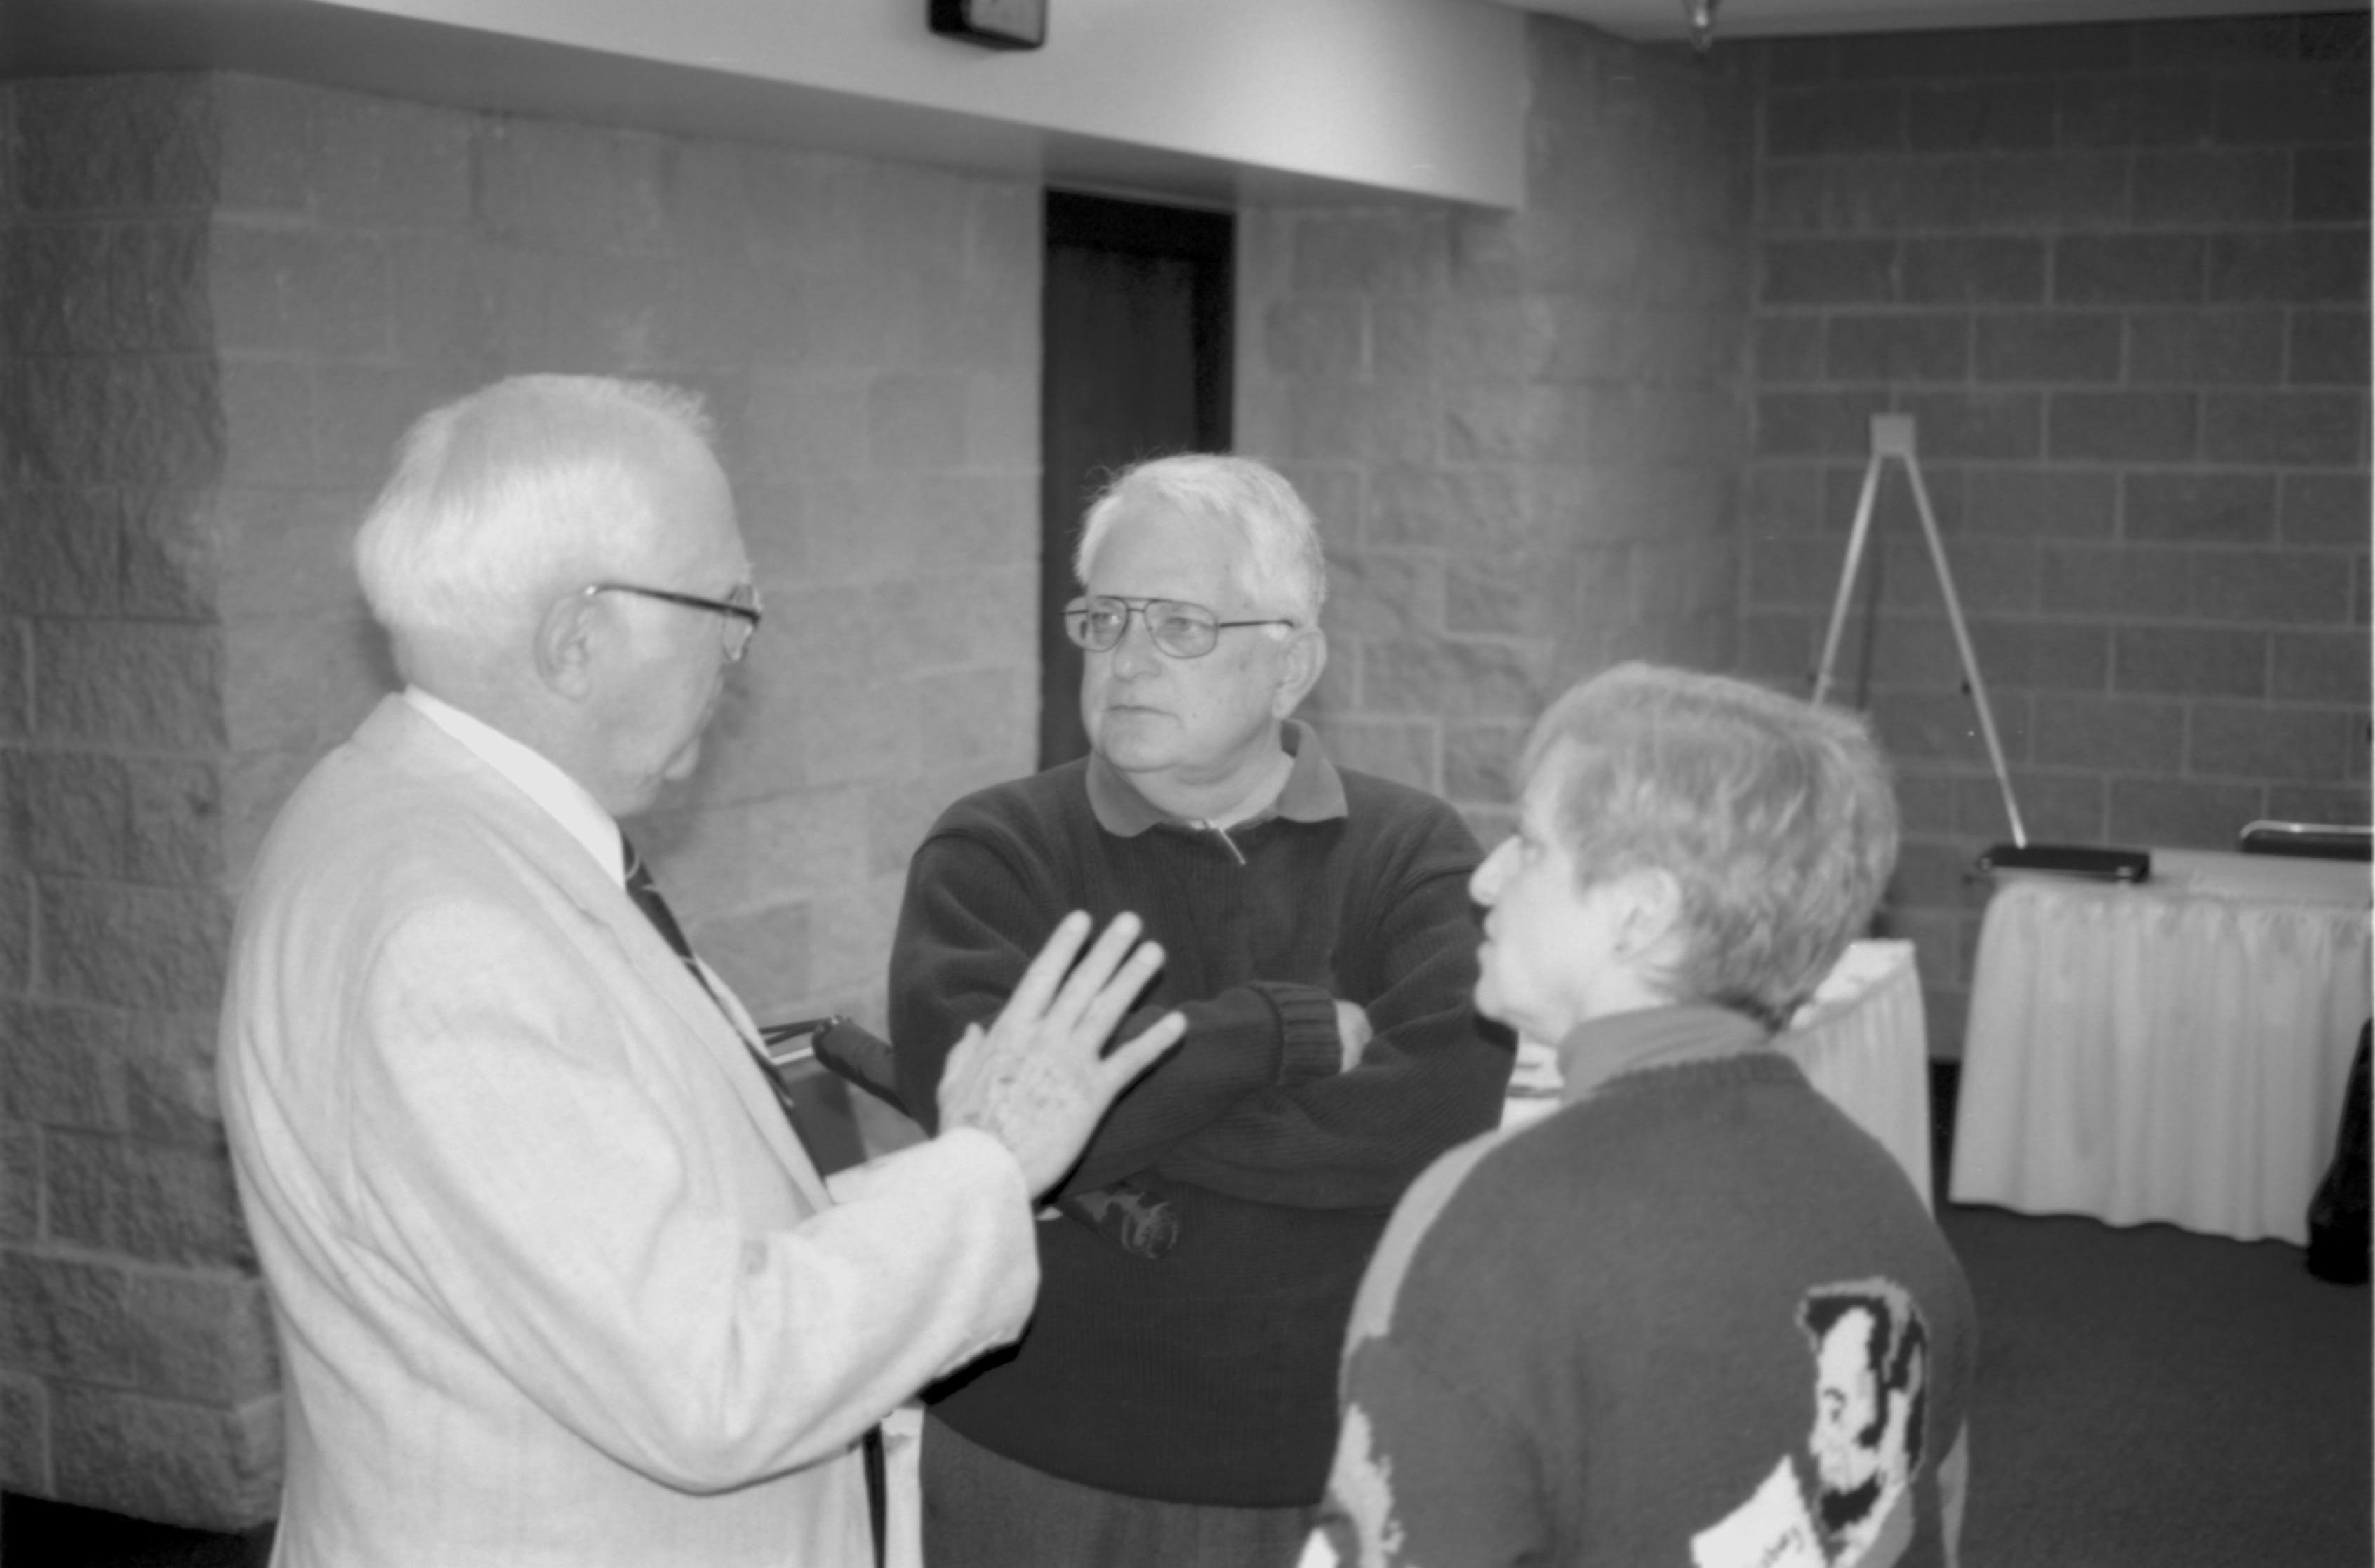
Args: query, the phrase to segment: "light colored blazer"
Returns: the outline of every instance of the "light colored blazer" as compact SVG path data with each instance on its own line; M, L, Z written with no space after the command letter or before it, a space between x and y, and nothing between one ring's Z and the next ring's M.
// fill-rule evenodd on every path
M239 918L222 1022L219 1081L242 1200L276 1308L288 1414L286 1478L275 1562L283 1568L514 1565L865 1568L871 1553L855 1439L919 1385L1022 1330L1038 1285L1028 1195L1012 1157L986 1134L961 1131L821 1183L735 1030L612 878L549 815L409 705L390 698L305 780L264 845Z

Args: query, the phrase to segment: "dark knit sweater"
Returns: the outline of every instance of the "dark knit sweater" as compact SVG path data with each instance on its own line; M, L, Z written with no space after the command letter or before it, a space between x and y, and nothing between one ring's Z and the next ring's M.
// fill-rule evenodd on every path
M1457 1149L1413 1185L1375 1258L1351 1324L1344 1370L1345 1421L1323 1527L1340 1564L1697 1564L1701 1568L1857 1563L1860 1568L1941 1568L1950 1562L1977 1344L1972 1300L1953 1253L1899 1166L1738 1015L1702 1006L1621 1015L1577 1032L1626 1032L1618 1053L1662 1060L1620 1071L1547 1120ZM1893 1350L1903 1391L1877 1400L1868 1356ZM1857 1486L1885 1454L1904 1484Z
M1433 1158L1496 1121L1513 1052L1480 1032L1471 1009L1478 932L1466 885L1480 853L1457 814L1424 793L1329 766L1299 725L1297 760L1277 814L1220 833L1163 819L1130 791L1143 831L1109 831L1091 806L1086 760L980 792L950 808L913 858L891 969L892 1025L905 1102L930 1126L944 1057L967 1023L992 1020L1051 928L1069 910L1138 914L1166 953L1165 968L1119 1032L1125 1038L1176 1006L1190 1020L1184 1043L1119 1099L1063 1190L1079 1193L1126 1178L1174 1209L1179 1239L1162 1257L1135 1256L1076 1217L1041 1220L1043 1281L1035 1316L1019 1345L984 1358L931 1393L939 1418L993 1452L1080 1484L1161 1501L1245 1506L1306 1505L1319 1499L1335 1431L1334 1374L1352 1295L1394 1201ZM1361 1004L1377 1032L1356 1069L1341 1073L1334 999ZM1312 810L1341 781L1341 812ZM1100 788L1129 787L1107 769Z

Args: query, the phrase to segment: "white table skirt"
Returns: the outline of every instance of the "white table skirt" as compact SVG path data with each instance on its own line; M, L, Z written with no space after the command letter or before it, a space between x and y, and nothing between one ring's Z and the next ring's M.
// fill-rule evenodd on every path
M1853 944L1776 1046L1797 1061L1815 1087L1837 1103L1897 1158L1926 1205L1932 1201L1926 1023L1911 942L1873 939ZM1524 1043L1504 1114L1504 1126L1519 1125L1557 1109L1558 1077L1549 1046Z
M1962 1071L1951 1188L1953 1199L2037 1213L2086 1213L2120 1225L2160 1220L2237 1239L2305 1241L2307 1204L2332 1155L2350 1059L2370 1006L2369 871L2365 864L2156 850L2151 879L2134 887L2050 875L2002 874L1985 919L1975 969Z

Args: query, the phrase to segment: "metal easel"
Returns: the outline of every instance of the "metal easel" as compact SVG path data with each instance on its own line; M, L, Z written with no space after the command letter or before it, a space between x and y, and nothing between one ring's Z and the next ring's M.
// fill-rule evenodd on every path
M1958 650L1966 691L1975 705L1984 742L2003 796L2015 847L2026 849L2027 840L1985 689L1962 614L1946 556L1918 461L1914 419L1911 415L1884 414L1871 417L1871 454L1865 469L1845 561L1814 684L1813 700L1820 703L1827 693L1854 584L1869 536L1882 468L1888 459L1896 458L1904 464Z

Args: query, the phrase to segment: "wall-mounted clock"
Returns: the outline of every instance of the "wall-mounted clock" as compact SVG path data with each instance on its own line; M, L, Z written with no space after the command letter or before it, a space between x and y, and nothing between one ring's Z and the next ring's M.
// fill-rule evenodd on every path
M1045 43L1047 0L929 0L929 25L931 31L988 47L1006 49L1034 49Z

